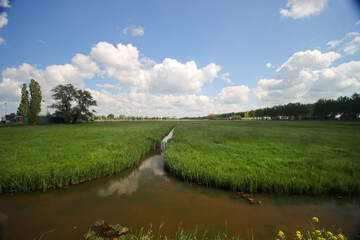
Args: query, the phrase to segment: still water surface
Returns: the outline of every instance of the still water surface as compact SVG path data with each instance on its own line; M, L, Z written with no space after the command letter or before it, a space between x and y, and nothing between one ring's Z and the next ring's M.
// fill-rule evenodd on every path
M164 171L163 153L160 149L150 153L140 166L102 179L65 188L41 193L32 193L0 196L0 239L31 239L38 238L43 233L55 228L42 239L79 239L89 228L91 224L97 220L102 219L110 223L118 223L136 231L151 224L156 231L162 221L166 222L160 233L174 235L180 223L187 229L192 230L196 227L201 232L208 227L210 235L223 230L227 227L229 235L239 235L246 239L248 233L252 233L256 239L272 239L279 227L285 232L303 231L309 228L309 222L313 216L317 216L320 220L321 225L329 229L342 228L352 240L360 233L360 200L356 198L337 199L336 197L277 196L266 194L254 194L255 201L262 201L261 205L249 203L238 195L225 190L210 188L202 185L186 183Z

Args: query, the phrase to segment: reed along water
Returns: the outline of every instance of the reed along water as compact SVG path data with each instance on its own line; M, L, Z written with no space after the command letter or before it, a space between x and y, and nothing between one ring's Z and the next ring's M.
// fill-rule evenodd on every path
M208 229L208 236L227 230L229 236L239 236L243 239L247 239L248 234L253 235L255 239L273 239L279 229L293 236L297 230L303 232L310 228L310 221L314 215L320 219L319 226L334 232L340 227L349 239L355 239L360 233L360 198L350 198L299 196L278 196L266 194L254 194L255 203L261 200L262 204L252 204L237 194L229 191L207 187L202 184L186 183L177 178L170 175L164 170L163 151L159 149L149 152L146 158L138 167L126 170L121 173L90 182L42 193L31 193L0 196L0 239L12 240L23 239L39 239L42 234L50 230L55 230L45 235L42 239L80 239L95 221L102 219L109 223L117 223L130 228L134 232L139 231L143 226L146 230L151 224L156 234L160 224L165 221L160 234L174 236L180 224L187 230L197 230L200 238L204 230ZM162 149L166 149L166 142L171 137L172 133L162 145Z

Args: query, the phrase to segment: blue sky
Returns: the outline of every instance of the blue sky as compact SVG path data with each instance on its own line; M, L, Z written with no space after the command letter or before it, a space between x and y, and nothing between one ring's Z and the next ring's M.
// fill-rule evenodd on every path
M0 97L1 115L5 113L4 106L6 101L8 113L16 111L20 100L20 87L34 77L40 84L44 99L42 114L52 102L50 90L60 84L72 83L76 87L89 90L99 104L95 109L98 114L118 114L145 116L199 116L213 113L234 112L292 102L313 102L320 98L334 98L360 91L360 10L357 1L348 0L206 1L126 1L114 0L102 1L80 0L74 1L0 0Z

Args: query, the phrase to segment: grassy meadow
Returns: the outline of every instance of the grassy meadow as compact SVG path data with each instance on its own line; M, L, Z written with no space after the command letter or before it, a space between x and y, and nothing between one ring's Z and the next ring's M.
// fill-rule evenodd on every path
M70 185L118 172L137 163L146 152L160 142L172 128L175 124L169 121L139 121L135 122L111 122L68 125L62 124L57 125L21 126L0 126L0 192L18 192L40 190Z
M360 195L360 122L348 122L292 121L201 121L187 122L183 121L176 126L173 137L165 153L165 163L168 170L174 174L180 176L188 181L202 182L209 185L238 191L257 192L267 192L279 194L300 194L319 195L323 194Z

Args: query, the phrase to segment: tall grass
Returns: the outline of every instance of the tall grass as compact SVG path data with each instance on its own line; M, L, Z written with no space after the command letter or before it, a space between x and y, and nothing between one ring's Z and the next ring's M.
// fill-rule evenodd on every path
M184 229L180 224L177 231L174 235L161 235L159 231L156 235L153 231L151 226L146 230L142 227L140 231L127 235L126 238L128 240L181 240L238 240L245 239L252 240L254 236L250 235L246 238L241 238L240 235L236 236L229 236L226 229L223 231L213 235L208 235L208 230L204 230L201 234L197 229L191 230Z
M116 122L94 123L74 125L53 125L31 126L0 127L0 192L19 192L39 190L65 186L91 180L120 171L137 163L146 152L157 144L174 127L174 122L147 122Z
M310 194L319 195L324 194L359 195L360 191L360 122L317 122L243 121L203 121L201 122L181 122L176 128L172 139L165 154L165 163L168 170L188 181L204 182L209 185L238 191L261 192L267 192L279 194Z
M161 234L161 230L164 226L166 222L162 222L159 227L157 233L154 232L151 224L147 230L142 227L139 231L133 232L131 229L129 233L127 227L123 227L118 224L113 225L109 225L102 220L101 220L91 226L87 233L86 232L80 240L91 240L110 239L119 240L117 239L136 240L180 240L239 240L244 239L253 240L254 238L253 233L247 232L247 236L242 239L239 233L237 236L231 236L228 234L227 227L222 231L211 235L208 234L208 229L204 229L203 233L199 233L197 229L191 230L184 229L180 223L175 235L165 235ZM285 233L279 229L275 236L269 236L265 239L272 239L285 240L289 239L300 240L323 240L346 240L348 239L344 234L341 229L333 230L330 231L320 227L318 223L319 221L318 217L313 217L312 222L310 222L311 228L305 232L296 231L295 233ZM99 222L103 224L100 226L96 225Z
M223 231L210 235L208 233L208 229L204 229L203 233L199 233L197 229L191 230L184 229L180 222L180 224L175 234L176 235L163 235L161 232L162 227L165 225L165 221L161 223L157 231L155 233L151 224L147 230L143 226L139 231L133 232L130 228L130 233L128 227L123 227L118 224L112 225L113 224L108 224L102 220L100 220L92 225L89 229L83 236L80 240L92 240L111 239L116 240L120 239L133 240L174 240L195 240L199 239L204 240L241 240L240 235L235 237L231 237L228 235L227 228ZM248 232L247 240L253 239L253 236ZM101 223L103 225L98 226L97 223ZM127 229L124 232L123 229Z

